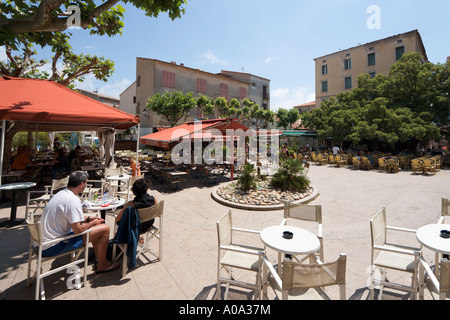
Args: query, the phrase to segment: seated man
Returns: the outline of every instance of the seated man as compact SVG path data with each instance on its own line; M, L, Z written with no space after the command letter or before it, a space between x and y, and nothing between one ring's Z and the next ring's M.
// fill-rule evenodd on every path
M81 201L77 195L85 189L88 178L87 172L77 171L70 175L67 187L54 195L46 206L41 217L42 231L44 241L48 241L53 239L62 237L72 233L79 234L84 231L90 229L89 239L93 246L96 258L98 260L97 273L102 273L116 270L120 265L107 260L106 255L108 245L110 229L103 219L95 217L85 219L83 214ZM80 236L72 238L66 242L61 242L48 247L43 246L43 257L53 256L75 249L82 247L85 240L85 236Z
M28 151L26 147L19 147L18 154L14 160L11 165L11 170L15 171L26 170L27 165L31 164L30 156L31 157L33 153L32 149Z

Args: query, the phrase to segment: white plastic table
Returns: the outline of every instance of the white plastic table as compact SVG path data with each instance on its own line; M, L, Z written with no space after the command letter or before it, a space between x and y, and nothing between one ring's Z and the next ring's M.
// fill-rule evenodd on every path
M437 267L439 263L439 258L440 254L450 254L450 238L444 238L440 236L441 230L446 230L450 231L450 225L446 224L429 224L431 225L426 225L419 228L416 233L417 240L425 247L435 252L436 264L435 271L437 275L439 271Z
M118 201L117 202L113 202L108 205L110 206L102 207L101 204L96 205L92 203L91 202L89 207L84 207L85 210L90 211L96 211L101 213L101 216L104 220L105 218L107 209L108 210L114 210L119 207L125 204L125 199L121 198L116 200Z
M278 269L281 273L281 259L283 254L302 255L310 255L320 250L320 242L316 235L306 230L297 227L284 225L279 225L277 226L273 226L263 229L260 234L261 241L270 248L278 252ZM292 239L283 238L283 231L289 231L293 233Z
M131 175L125 174L122 174L118 175L106 176L106 179L109 180L114 180L118 181L118 185L117 185L119 192L120 190L120 186L122 181L128 181L131 177Z
M23 222L24 220L25 219L17 220L16 221L17 205L17 190L32 188L32 187L36 186L36 182L19 182L15 183L5 184L0 186L0 190L11 191L13 192L12 199L10 218L10 220L2 223L0 226L13 227L11 226L17 225Z

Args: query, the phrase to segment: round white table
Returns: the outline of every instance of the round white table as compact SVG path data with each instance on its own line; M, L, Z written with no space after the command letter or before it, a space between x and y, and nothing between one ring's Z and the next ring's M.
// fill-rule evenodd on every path
M84 207L85 210L90 211L95 211L100 212L102 218L105 219L107 210L114 210L119 207L125 204L125 199L121 198L120 198L115 202L109 202L111 203L107 206L101 206L101 202L100 204L96 204L89 202L90 206L88 207Z
M270 248L278 252L278 270L281 271L281 260L282 254L303 255L310 255L320 250L320 242L316 235L306 230L297 227L284 225L279 225L277 226L273 226L263 229L260 234L261 241ZM287 239L283 237L283 234L286 230L293 233L292 239Z
M13 191L12 200L10 217L9 221L3 222L0 226L12 227L12 226L20 224L24 221L24 219L16 220L17 206L17 190L32 188L32 187L36 186L36 182L19 182L15 183L11 183L9 184L0 185L0 190L9 191Z
M440 236L441 230L446 230L450 231L450 225L446 224L429 224L431 225L426 225L419 228L416 233L417 240L425 247L435 252L435 261L437 267L439 263L439 258L440 254L450 254L450 238L444 238ZM438 275L439 268L435 267L435 271Z

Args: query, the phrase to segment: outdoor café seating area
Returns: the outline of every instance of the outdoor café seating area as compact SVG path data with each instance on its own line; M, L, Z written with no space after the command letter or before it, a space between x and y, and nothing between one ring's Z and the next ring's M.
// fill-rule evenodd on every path
M363 152L353 153L348 152L335 155L325 152L321 153L315 152L308 154L296 154L293 156L301 161L312 163L316 165L327 165L331 166L352 168L356 170L375 170L386 173L397 173L401 170L410 171L414 174L433 175L440 171L444 164L443 156L439 155L431 156L433 155L416 156L409 154L402 154L394 155L380 152L366 153Z

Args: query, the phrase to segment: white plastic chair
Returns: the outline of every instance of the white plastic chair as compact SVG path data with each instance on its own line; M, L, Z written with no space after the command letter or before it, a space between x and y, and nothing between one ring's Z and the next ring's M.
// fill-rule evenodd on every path
M281 223L281 225L287 225L289 219L293 219L308 222L313 222L317 223L317 236L320 242L320 249L318 253L321 261L324 261L324 249L323 245L322 222L322 207L319 205L307 205L295 204L291 202L284 202L284 218Z
M233 234L239 232L253 234L258 234L261 232L255 230L236 228L232 227L232 216L231 210L221 218L217 223L218 245L217 286L216 299L220 299L221 284L226 282L227 286L224 296L225 300L228 295L229 286L232 285L255 289L254 298L261 298L262 288L261 273L262 265L262 261L265 253L265 249L236 243L233 240ZM256 273L256 279L255 284L234 279L232 273L233 268L250 271ZM228 274L227 278L220 276L223 268Z
M328 263L324 263L315 258L315 264L304 264L293 261L289 259L285 259L283 263L283 272L280 277L278 273L267 258L264 258L264 296L267 296L267 288L270 284L278 300L332 300L323 288L328 286L339 285L339 296L341 300L346 300L346 264L347 256L343 252L336 261Z
M138 211L139 220L143 223L155 219L154 223L145 233L141 233L140 236L144 237L144 243L138 242L138 246L137 250L136 257L137 258L145 251L150 253L158 259L158 261L162 261L163 245L162 236L163 238L163 220L164 204L164 200L163 200L150 207L136 210ZM124 277L128 270L128 258L126 254L128 244L115 244L122 251L115 258L116 261L119 258L121 253L123 255L122 268L122 277ZM153 238L158 239L159 243L159 251L157 254L149 249L148 246ZM155 222L159 219L158 223Z
M44 278L53 274L77 265L84 262L84 268L83 285L86 285L87 276L87 272L89 237L90 229L80 234L75 235L75 234L45 242L43 241L42 234L41 225L39 221L35 221L35 216L32 214L27 217L27 225L31 237L30 241L27 278L27 286L31 286L31 279L30 275L31 271L31 264L32 260L37 260L36 277L36 282L35 299L38 300L40 295L42 300L45 300ZM74 250L58 255L50 257L42 257L42 246L49 244L56 244L62 241L75 237L81 235L86 235L86 240L84 246ZM42 265L47 261L54 260L65 255L71 255L71 262L43 273L42 270ZM84 250L84 258L79 258Z
M437 278L434 271L430 267L425 260L421 257L420 261L419 270L419 298L422 299L424 298L424 286L428 289L431 295L434 300L450 300L450 261L447 259L442 259L440 263L440 271L439 278Z
M62 179L53 179L51 186L45 186L45 191L27 191L26 213L26 217L31 214L33 216L38 209L43 210L53 195L58 191L63 188L67 187L69 176ZM34 194L40 194L40 196L32 199L31 196ZM29 210L33 210L30 214Z
M389 243L387 238L389 233L393 231L415 234L417 230L387 226L386 219L386 211L384 207L370 220L371 240L371 281L370 296L374 297L374 286L379 284L380 288L379 299L382 299L383 287L389 287L410 292L412 299L415 299L418 291L418 261L421 254L421 249L400 244ZM397 283L388 282L385 269L389 269L404 272L410 273L412 277L411 285L406 285ZM377 279L376 274L377 269L381 271L382 279Z

